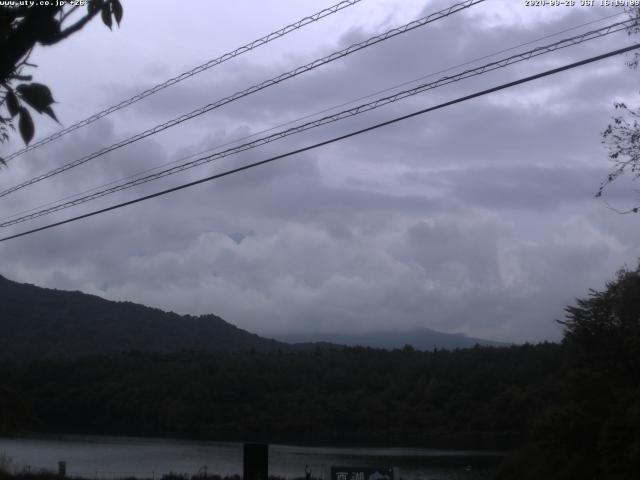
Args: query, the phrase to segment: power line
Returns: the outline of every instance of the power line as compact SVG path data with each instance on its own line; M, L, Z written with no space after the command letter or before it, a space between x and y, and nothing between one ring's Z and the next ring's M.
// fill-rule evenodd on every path
M49 202L0 218L0 222L10 219L74 198L117 184L163 168L219 149L257 136L331 111L396 89L444 73L457 69L500 54L518 49L567 32L572 31L622 15L626 12L618 12L586 22L507 48L434 72L419 77L339 104L279 124L214 146L179 158L171 161L101 185L96 186L78 193L66 196L54 201Z
M258 39L252 41L234 50L193 68L120 102L67 127L6 157L4 161L9 161L23 154L46 144L82 127L90 124L112 113L135 103L166 88L252 50L284 36L303 27L360 2L362 0L344 0L338 3L295 22Z
M543 40L550 38L619 16L627 14L623 11L608 15L561 30L485 55L418 77L414 79L397 84L339 104L334 105L294 119L283 122L247 135L242 136L190 154L154 167L99 185L77 193L65 196L56 200L44 203L0 218L0 222L10 219L74 198L117 184L163 168L219 149L260 135L331 111L396 89L444 73L451 71L506 52L537 43Z
M115 150L160 132L217 108L314 69L363 49L446 17L477 4L484 2L486 0L466 0L442 10L388 31L383 34L372 37L362 42L355 44L273 78L260 83L176 118L147 130L141 133L71 162L0 192L0 197L4 196L50 177L61 173Z
M630 20L622 22L616 23L524 52L449 76L443 77L434 82L424 84L330 115L255 140L247 143L170 168L98 191L82 197L6 221L0 222L0 227L7 227L88 202L92 200L153 181L235 154L264 145L291 135L300 133L313 128L332 123L373 110L423 92L502 68L542 55L627 29Z
M0 238L0 242L6 241L24 236L104 213L181 190L272 162L287 157L311 150L330 144L414 117L505 89L601 60L640 48L640 44L636 44L549 70L490 88L408 114L336 137L263 160L232 169L207 177L118 204L64 220L6 237Z

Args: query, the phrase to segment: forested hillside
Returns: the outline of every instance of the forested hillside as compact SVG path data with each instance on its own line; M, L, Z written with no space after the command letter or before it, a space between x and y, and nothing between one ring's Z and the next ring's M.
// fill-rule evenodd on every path
M229 351L268 350L284 348L284 344L242 330L214 315L184 316L129 302L115 302L82 293L48 289L26 284L17 283L0 276L0 359L19 359L23 360L62 357L72 358L92 354L107 354L128 351L154 352L203 351Z

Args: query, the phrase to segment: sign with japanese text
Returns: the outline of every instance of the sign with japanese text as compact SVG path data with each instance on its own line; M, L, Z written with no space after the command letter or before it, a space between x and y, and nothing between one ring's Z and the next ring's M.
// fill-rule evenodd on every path
M394 480L393 468L383 467L385 468L376 468L368 467L364 468L356 467L331 467L331 480Z

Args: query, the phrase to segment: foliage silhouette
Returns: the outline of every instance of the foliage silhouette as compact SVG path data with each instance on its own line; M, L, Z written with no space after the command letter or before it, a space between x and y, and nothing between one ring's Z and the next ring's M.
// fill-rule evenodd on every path
M20 135L27 145L32 139L35 131L33 120L27 106L41 114L45 114L58 121L51 105L55 103L50 88L40 83L32 82L32 75L26 75L25 70L36 66L27 62L33 49L38 45L47 46L54 45L80 30L99 13L104 24L111 29L113 17L119 26L124 12L120 0L88 0L86 13L69 25L69 19L74 16L80 6L56 5L52 2L48 5L33 5L7 4L0 6L0 105L9 114L5 117L0 109L0 143L9 140L10 129L15 130L14 121L17 116Z
M535 479L596 478L605 480L639 478L640 472L640 265L634 270L622 269L603 291L590 291L589 296L566 309L565 332L562 346L566 356L564 371L559 375L563 386L560 397L533 422L527 446L505 471L505 478Z

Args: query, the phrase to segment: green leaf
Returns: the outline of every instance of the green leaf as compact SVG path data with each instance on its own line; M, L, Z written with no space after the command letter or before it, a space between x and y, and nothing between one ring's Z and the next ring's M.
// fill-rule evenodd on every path
M6 98L7 108L11 117L13 117L18 114L19 110L19 102L15 94L12 90L8 90Z
M37 111L41 113L54 102L50 89L45 85L37 83L32 83L30 84L20 84L16 89L23 99L26 102Z
M112 3L111 1L113 15L119 27L123 14L123 8L119 0L112 0Z
M20 133L27 146L32 139L34 135L34 126L33 121L29 112L25 107L21 107L20 110L19 123L19 127Z
M104 24L110 28L111 30L112 26L112 20L111 15L110 4L107 3L102 7L101 12L101 16Z

